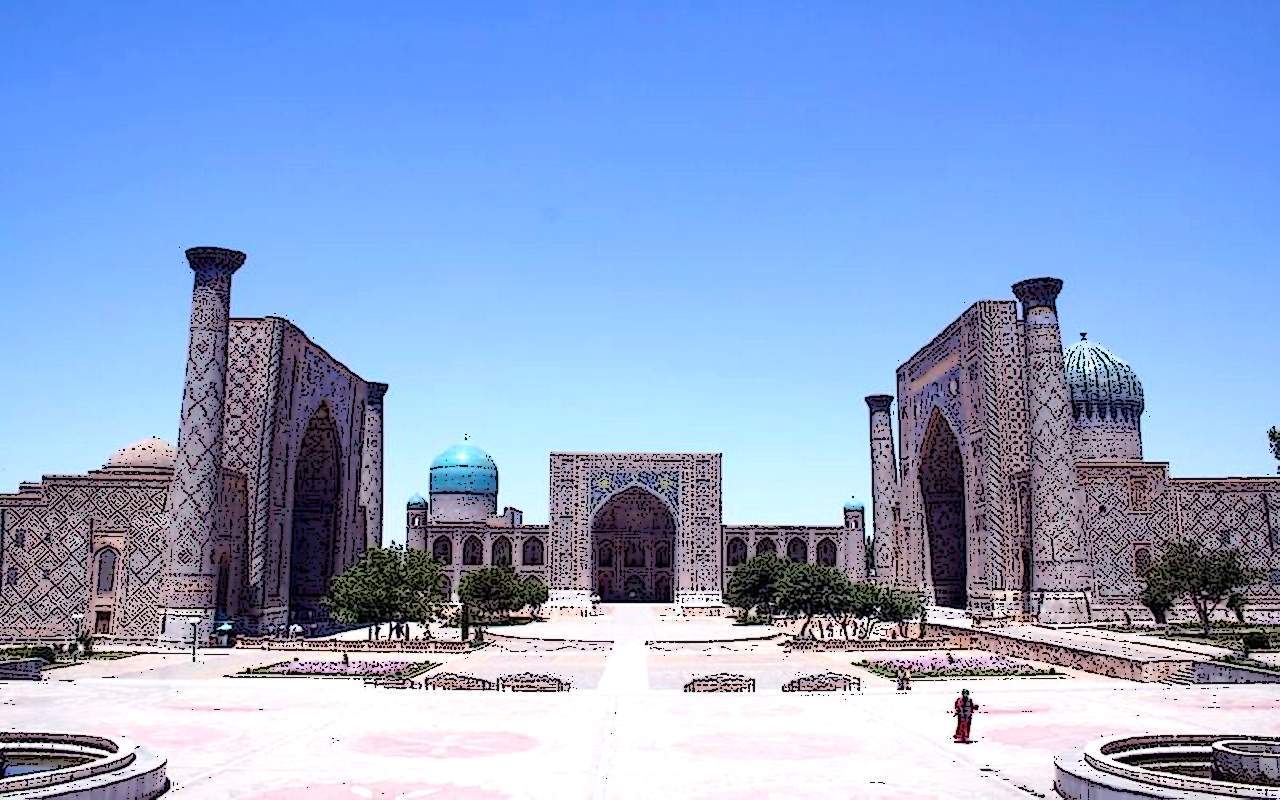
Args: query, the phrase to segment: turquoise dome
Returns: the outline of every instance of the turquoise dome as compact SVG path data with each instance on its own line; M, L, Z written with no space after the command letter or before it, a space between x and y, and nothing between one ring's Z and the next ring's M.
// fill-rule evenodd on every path
M450 447L435 458L430 467L430 490L431 494L446 493L496 495L498 491L498 471L495 463L485 451L467 442Z
M428 501L419 494L416 493L407 500L407 508L412 509L428 508Z
M1081 340L1068 347L1064 354L1066 378L1071 397L1073 416L1078 419L1082 416L1136 421L1146 407L1142 385L1132 367L1104 347L1087 339L1087 334L1081 333Z
M844 503L844 510L849 511L861 511L865 509L865 505L854 497L852 497Z

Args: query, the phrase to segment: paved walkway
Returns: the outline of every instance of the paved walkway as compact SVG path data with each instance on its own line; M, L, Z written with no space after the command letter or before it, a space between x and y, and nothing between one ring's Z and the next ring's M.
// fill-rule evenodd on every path
M654 638L656 622L654 609L650 606L617 604L607 607L605 611L611 621L613 644L608 656L599 686L600 691L615 694L633 694L647 691L649 687L648 670L648 649L646 642Z

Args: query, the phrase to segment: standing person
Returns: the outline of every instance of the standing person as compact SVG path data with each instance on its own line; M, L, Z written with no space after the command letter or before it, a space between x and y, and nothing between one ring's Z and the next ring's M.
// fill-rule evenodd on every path
M897 687L897 691L905 691L905 668L900 665L896 673Z
M973 714L978 709L978 705L973 702L968 689L963 689L960 697L955 700L954 711L957 721L956 729L953 738L956 743L971 743L970 731Z
M912 675L909 667L903 667L903 682L905 690L910 691L912 687L911 682Z

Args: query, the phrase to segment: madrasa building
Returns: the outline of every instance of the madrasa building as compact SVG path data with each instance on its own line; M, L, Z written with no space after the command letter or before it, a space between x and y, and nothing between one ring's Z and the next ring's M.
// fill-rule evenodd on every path
M1063 283L1055 278L1035 278L1013 285L1014 300L977 301L898 368L895 396L869 395L875 574L885 582L923 594L930 602L968 611L974 618L1065 623L1151 617L1138 600L1145 572L1169 542L1189 538L1212 548L1239 548L1263 579L1244 591L1253 619L1280 618L1280 477L1172 478L1169 463L1144 459L1141 421L1147 402L1135 369L1085 334L1063 352L1057 302ZM1188 616L1189 604L1174 610Z
M331 578L351 564L368 548L380 546L382 521L382 416L387 385L367 381L327 353L296 326L280 317L230 318L231 278L246 260L243 252L202 246L185 253L194 276L187 361L176 448L159 438L143 439L112 454L100 469L20 484L16 493L0 495L0 639L72 639L80 630L119 640L191 642L193 629L206 642L216 623L227 621L246 632L323 619L322 599Z

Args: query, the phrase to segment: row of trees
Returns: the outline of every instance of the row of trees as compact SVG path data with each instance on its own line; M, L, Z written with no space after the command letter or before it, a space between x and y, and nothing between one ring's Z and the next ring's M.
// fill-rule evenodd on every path
M921 614L922 604L915 595L868 582L854 582L836 568L805 563L793 563L771 555L761 555L744 562L732 571L725 597L726 604L736 609L741 620L747 620L752 612L769 621L779 614L804 619L799 636L806 636L814 619L826 617L838 624L845 638L851 638L850 633L862 638L868 638L876 620L900 624L904 636L907 623Z
M1146 582L1140 596L1141 601L1151 612L1158 623L1165 624L1168 612L1180 596L1188 598L1195 610L1205 636L1209 635L1211 628L1211 616L1216 609L1224 604L1243 622L1245 601L1241 591L1250 584L1260 581L1264 576L1261 571L1248 566L1244 553L1238 548L1207 550L1199 540L1184 540L1170 543L1145 573Z
M350 624L369 624L371 638L382 623L401 624L416 622L423 625L426 637L430 637L429 624L445 618L449 602L447 577L443 566L428 553L393 545L388 548L370 549L346 571L332 579L329 591L323 602L335 619ZM546 586L535 576L520 579L510 567L486 567L465 573L459 585L459 600L471 606L488 621L527 607L534 612L549 598Z

